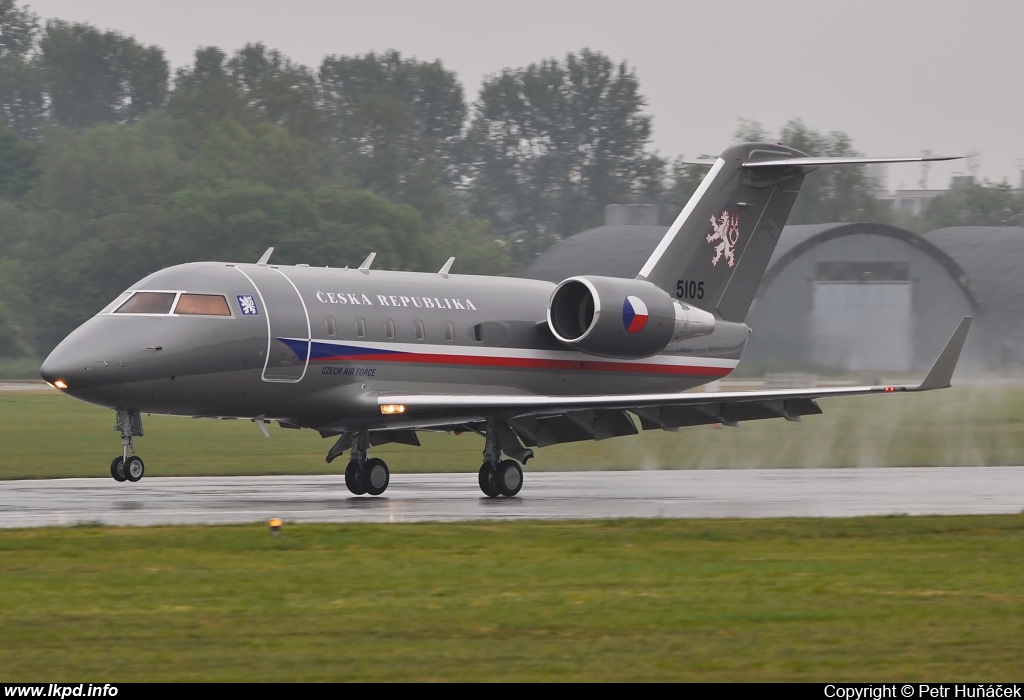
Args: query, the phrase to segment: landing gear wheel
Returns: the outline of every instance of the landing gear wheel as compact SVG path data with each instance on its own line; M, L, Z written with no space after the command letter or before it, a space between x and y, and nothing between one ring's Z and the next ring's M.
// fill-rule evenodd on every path
M380 495L387 489L390 479L390 474L389 469L384 461L380 459L374 458L366 461L362 471L363 478L362 480L366 488L366 493L372 496L376 496Z
M489 498L497 498L500 494L495 478L495 474L496 468L489 463L485 462L481 467L479 473L479 485L482 492Z
M128 481L133 482L137 482L143 478L145 469L143 460L137 456L130 456L124 464L123 469L124 474Z
M350 492L356 495L364 495L367 490L364 484L362 470L357 461L353 460L349 462L345 472L345 483Z
M126 481L127 478L123 470L123 456L118 456L112 460L110 467L111 475L115 481L122 482Z
M496 467L494 475L494 481L502 496L512 497L518 494L523 484L523 473L521 468L518 463L512 460L504 460Z

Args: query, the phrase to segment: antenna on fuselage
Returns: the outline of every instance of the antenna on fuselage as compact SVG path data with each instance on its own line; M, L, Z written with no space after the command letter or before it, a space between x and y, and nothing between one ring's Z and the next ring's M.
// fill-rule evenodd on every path
M454 256L448 259L447 261L438 272L442 277L446 279L448 278L448 274L455 260Z
M256 264L259 265L266 265L274 251L274 247L269 247L265 252L259 259Z
M357 269L365 274L368 274L371 265L376 255L376 252L371 252L361 264Z

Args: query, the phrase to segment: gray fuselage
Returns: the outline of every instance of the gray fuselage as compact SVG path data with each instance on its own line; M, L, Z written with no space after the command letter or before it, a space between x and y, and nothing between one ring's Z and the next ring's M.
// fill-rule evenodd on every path
M94 404L149 413L267 419L328 432L355 429L440 426L487 417L444 411L431 416L382 416L377 396L392 392L584 395L682 391L725 376L736 366L749 332L744 324L720 322L713 333L656 356L639 360L605 359L566 348L553 336L544 318L554 285L547 282L509 278L345 269L206 262L170 267L146 277L67 337L46 360L40 372L48 382L66 384L65 393ZM125 300L138 291L224 296L231 315L197 315L118 312Z

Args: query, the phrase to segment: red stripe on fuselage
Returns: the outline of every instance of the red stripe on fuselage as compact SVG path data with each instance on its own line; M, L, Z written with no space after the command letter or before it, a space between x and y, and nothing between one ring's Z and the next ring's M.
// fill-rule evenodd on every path
M461 355L416 353L398 352L400 353L350 355L321 358L316 358L312 363L339 362L357 363L374 362L388 362L456 365L560 370L683 375L722 377L730 373L732 368L711 367L606 361L584 361Z

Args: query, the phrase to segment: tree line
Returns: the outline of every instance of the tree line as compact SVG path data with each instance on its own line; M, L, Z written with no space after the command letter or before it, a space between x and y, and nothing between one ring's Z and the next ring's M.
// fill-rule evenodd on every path
M0 0L0 353L3 357L38 357L130 283L161 267L197 259L254 260L271 244L279 262L341 265L358 263L370 251L389 269L428 270L456 254L456 272L495 274L513 273L558 239L602 223L605 204L644 201L661 206L666 222L681 208L704 174L701 168L662 158L651 147L652 122L634 69L590 49L490 75L470 103L457 76L439 61L422 61L393 52L326 56L315 70L257 42L229 54L216 46L197 49L192 62L173 73L162 49L116 32L55 19L44 22L14 0ZM895 216L870 196L871 179L859 168L812 173L794 211L792 222L882 220ZM1024 217L1008 187L986 184L956 195L981 203L973 209L951 199L932 206L940 217L987 216L998 209L1000 222L1023 222ZM857 153L845 133L820 133L795 120L785 125L778 139L814 155L851 155ZM768 134L755 122L741 122L737 138L763 139Z

